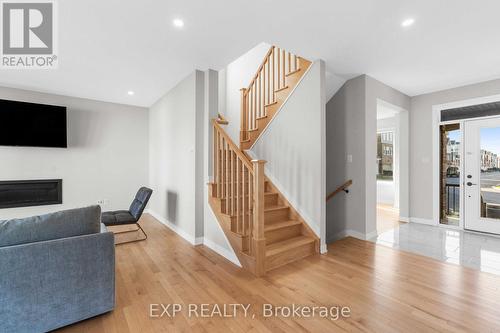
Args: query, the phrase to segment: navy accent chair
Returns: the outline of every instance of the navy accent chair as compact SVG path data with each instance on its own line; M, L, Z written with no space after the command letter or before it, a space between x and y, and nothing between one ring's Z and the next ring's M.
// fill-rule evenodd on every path
M138 241L147 240L147 235L141 226L140 227L139 221L150 198L153 192L152 190L146 187L141 187L138 191L133 201L128 210L123 210L104 212L102 213L101 220L102 223L107 226L111 226L126 225L135 224L138 228L134 230L115 232L116 234L123 233L135 232L139 230L144 234L144 238L131 241L122 243L126 243Z

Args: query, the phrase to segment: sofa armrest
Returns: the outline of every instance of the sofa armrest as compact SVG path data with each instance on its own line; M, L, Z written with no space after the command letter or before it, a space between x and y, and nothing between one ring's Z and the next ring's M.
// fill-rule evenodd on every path
M52 330L112 310L115 305L115 253L113 233L101 229L100 233L11 246L0 248L0 332L38 332Z

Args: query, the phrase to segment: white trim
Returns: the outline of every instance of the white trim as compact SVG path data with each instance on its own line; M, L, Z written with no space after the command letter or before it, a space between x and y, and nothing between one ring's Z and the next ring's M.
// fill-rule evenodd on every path
M432 120L433 124L432 129L432 137L433 147L432 151L433 167L432 174L433 184L432 188L433 212L433 225L441 225L439 219L439 202L440 198L439 189L439 134L439 126L443 124L456 123L460 123L461 139L462 143L461 148L460 175L460 184L463 184L463 178L465 150L464 131L464 123L466 119L442 122L440 120L440 115L442 110L464 107L495 102L500 102L500 94L493 95L456 101L448 103L438 104L432 106ZM459 227L460 230L464 230L465 218L464 209L460 212ZM462 187L461 189L460 202L461 207L464 207L464 192ZM487 119L492 117L478 117L470 119Z
M323 241L320 245L320 254L326 254L328 251L326 241L324 244Z
M410 223L414 223L423 224L427 225L436 226L435 221L432 219L426 219L422 218L410 217Z
M409 223L410 221L410 217L406 217L400 216L399 219L399 221Z
M394 116L397 120L396 127L378 128L378 118L377 121L377 133L382 132L391 131L394 133L393 142L393 170L394 192L394 200L393 207L398 208L399 210L399 214L401 214L401 206L406 207L407 211L403 214L410 214L410 162L410 154L407 152L410 148L410 138L408 132L410 128L410 114L409 110L386 101L380 98L377 98L377 113L379 106L381 106L392 109L398 112ZM405 217L399 216L399 219L409 223L409 217ZM402 165L406 165L404 172L406 175L403 180L401 176L403 170ZM402 118L403 114L408 119L403 123ZM403 151L407 154L407 158L403 159ZM407 127L407 132L403 131L401 127ZM407 145L403 146L402 141L407 141ZM377 189L376 196L378 195L378 190Z
M203 245L209 248L226 259L230 261L234 264L239 267L242 267L237 257L234 252L224 248L207 238L202 238L202 241Z
M378 231L376 230L374 231L369 233L365 235L365 240L369 240L378 236Z
M176 225L170 222L159 214L149 209L148 212L151 215L157 220L164 225L193 245L199 245L200 238L196 238L185 231Z
M334 235L333 236L328 238L328 243L331 243L339 240L344 238L348 236L347 231L345 230L340 232L339 232Z
M239 267L242 267L235 253L228 250L222 247L209 239L202 237L193 237L186 232L162 217L157 213L149 209L150 210L145 211L152 216L161 223L183 238L187 241L192 245L196 246L200 245L204 245L231 262Z
M379 103L383 106L389 108L391 108L397 111L398 111L398 113L404 112L408 112L409 111L399 106L386 101L380 98L376 98L378 104Z
M376 231L366 234L350 229L348 229L337 233L328 239L328 243L331 243L347 237L354 237L354 238L366 241L370 239L374 238L378 236L378 232Z

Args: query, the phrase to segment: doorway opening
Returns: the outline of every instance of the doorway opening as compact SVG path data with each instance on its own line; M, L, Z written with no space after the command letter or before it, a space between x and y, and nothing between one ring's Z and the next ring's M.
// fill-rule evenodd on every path
M377 105L377 134L376 138L377 152L376 161L377 213L377 230L378 234L395 228L402 222L400 206L401 188L405 194L407 190L407 134L408 136L407 127L408 116L406 111L401 109L383 101L379 101Z
M439 222L444 225L459 226L460 218L460 204L461 190L460 181L461 159L461 132L460 123L440 125L440 215Z
M495 234L500 234L500 95L496 95L434 106L434 149L435 165L433 170L434 212L434 221L435 225Z

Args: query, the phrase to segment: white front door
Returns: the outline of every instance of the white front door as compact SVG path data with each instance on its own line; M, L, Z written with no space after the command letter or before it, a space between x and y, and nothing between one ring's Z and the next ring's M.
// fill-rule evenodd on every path
M486 119L465 121L465 160L464 180L465 196L465 229L497 234L500 234L500 118L490 118Z

